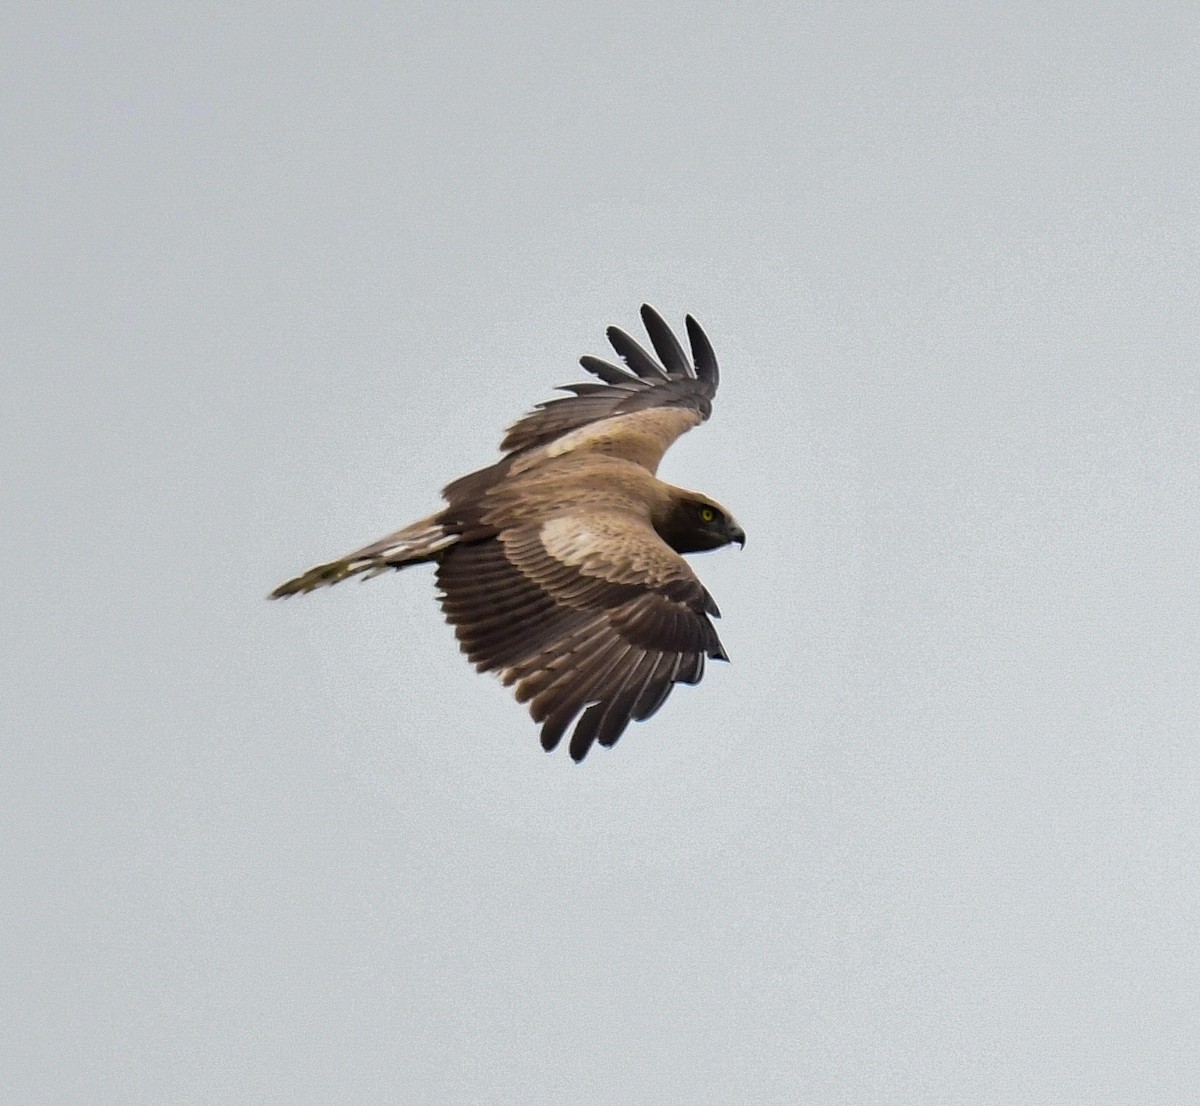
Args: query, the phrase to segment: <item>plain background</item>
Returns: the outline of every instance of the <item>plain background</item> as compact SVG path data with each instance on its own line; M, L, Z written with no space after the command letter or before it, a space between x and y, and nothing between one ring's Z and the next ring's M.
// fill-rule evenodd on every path
M1200 60L1194 4L1012 4L37 4L9 14L3 35L3 435L3 1040L0 1097L19 1103L1183 1103L1200 1082L1200 870L1198 388ZM714 419L671 452L662 475L723 500L745 526L749 544L693 561L725 613L720 629L733 660L581 766L542 752L524 710L459 657L425 569L273 605L263 595L284 578L431 511L446 480L491 461L503 427L578 371L612 322L635 330L641 301L706 325L724 368Z

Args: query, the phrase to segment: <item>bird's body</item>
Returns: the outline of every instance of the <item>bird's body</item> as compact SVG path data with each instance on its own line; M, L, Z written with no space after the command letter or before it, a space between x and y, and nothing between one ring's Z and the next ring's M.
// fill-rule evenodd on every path
M610 327L609 339L633 373L587 356L580 363L605 383L567 386L573 396L546 402L508 430L498 463L454 481L443 490L446 508L343 558L314 568L272 592L272 599L308 591L356 575L369 576L415 564L435 562L444 611L466 653L480 671L496 671L542 726L542 744L552 750L578 715L570 747L572 758L581 761L593 743L613 745L630 721L646 719L662 704L675 683L698 683L707 658L727 659L710 619L720 612L682 555L745 540L742 532L723 507L705 496L661 482L655 474L663 453L683 432L707 418L719 375L709 342L692 318L687 319L695 366L656 311L643 305L642 314L661 365L623 332Z

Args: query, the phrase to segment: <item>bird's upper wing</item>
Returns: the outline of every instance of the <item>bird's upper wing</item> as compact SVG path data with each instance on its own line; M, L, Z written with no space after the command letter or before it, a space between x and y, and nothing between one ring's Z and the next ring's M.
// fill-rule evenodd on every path
M577 511L501 531L488 541L454 546L444 554L437 570L443 608L464 650L480 671L496 670L542 726L542 746L552 750L580 712L570 745L571 757L580 761L594 742L612 746L631 720L645 720L662 705L675 683L698 683L707 657L727 659L709 616L718 614L716 605L686 562L660 539L649 523L626 511Z
M603 382L562 386L572 396L546 401L509 428L500 448L509 455L536 450L551 457L572 450L597 449L614 456L623 456L655 471L664 452L682 433L708 418L719 379L718 365L710 341L694 318L687 316L686 326L693 357L689 358L669 326L652 306L642 305L641 316L658 359L625 332L610 326L606 337L627 368L590 356L581 357L580 364Z

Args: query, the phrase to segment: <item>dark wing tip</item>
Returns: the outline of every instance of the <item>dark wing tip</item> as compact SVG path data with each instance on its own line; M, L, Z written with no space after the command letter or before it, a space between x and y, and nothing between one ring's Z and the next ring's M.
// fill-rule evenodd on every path
M677 377L694 378L696 374L680 343L667 323L654 307L648 304L642 304L640 311L643 323L651 339L653 346L669 375Z
M577 764L583 761L594 744L599 726L603 716L605 704L601 702L594 702L588 706L575 726L569 747L570 758Z
M553 752L560 742L567 725L571 722L569 717L561 721L552 718L544 724L540 734L541 747L548 753Z
M621 358L637 376L643 379L656 380L668 379L668 373L640 344L624 331L615 326L609 326L605 332L610 343Z
M719 382L719 369L714 350L709 339L700 325L693 316L687 315L686 324L697 376L709 384L714 392Z
M580 363L583 368L608 384L615 385L626 383L634 379L628 372L611 363L590 355L585 355L580 358Z

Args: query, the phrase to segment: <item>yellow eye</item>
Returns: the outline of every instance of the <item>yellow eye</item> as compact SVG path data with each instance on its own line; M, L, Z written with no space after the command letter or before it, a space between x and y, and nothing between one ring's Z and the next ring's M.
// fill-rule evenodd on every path
M710 508L706 507L701 509L700 516L703 522L708 523L712 522L715 518L715 512Z

